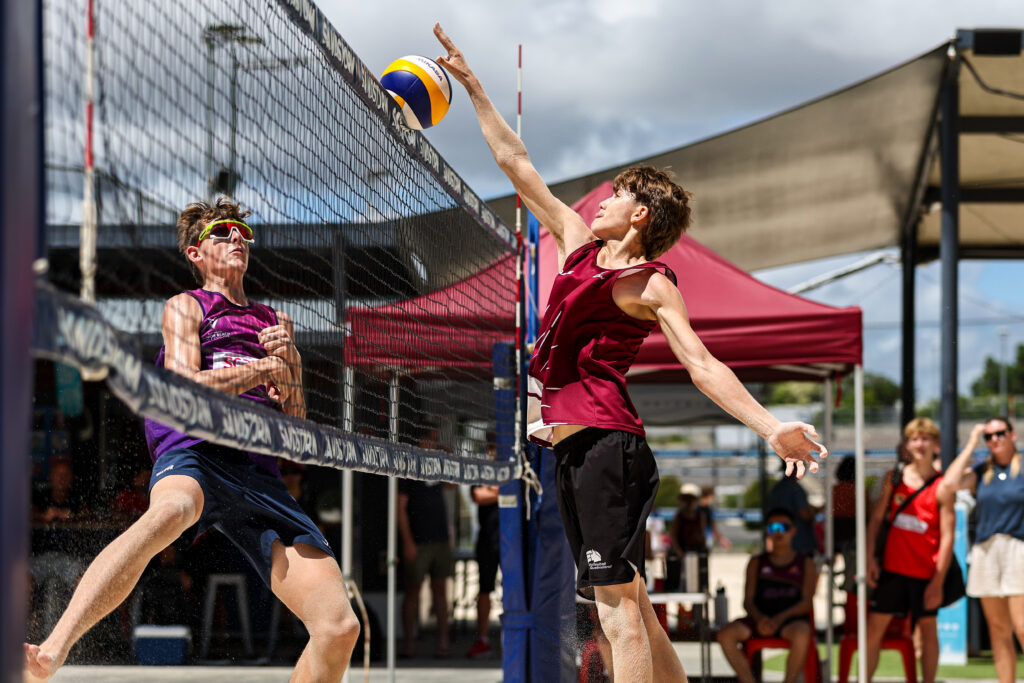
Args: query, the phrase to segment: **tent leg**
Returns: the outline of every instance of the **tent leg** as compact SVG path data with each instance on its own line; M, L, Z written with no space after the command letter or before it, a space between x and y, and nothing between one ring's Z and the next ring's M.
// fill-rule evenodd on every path
M833 470L831 458L826 458L823 463L824 468L825 506L825 566L827 577L827 608L826 631L825 670L831 677L834 634L834 568L835 552L832 474ZM833 405L832 400L833 384L831 379L826 379L823 386L824 422L823 430L824 442L829 447L833 442Z
M397 478L391 475L388 480L388 501L387 572L387 664L389 683L395 683L396 654L396 615L397 553ZM399 439L398 429L399 423L398 409L399 399L399 376L397 372L392 374L389 390L389 435L392 442L397 443Z
M858 679L859 683L867 683L866 621L867 616L866 555L866 518L865 473L863 433L864 419L863 384L863 369L861 365L856 365L854 371L855 413L855 452L856 512L856 555L857 573L856 577L858 604L857 603Z

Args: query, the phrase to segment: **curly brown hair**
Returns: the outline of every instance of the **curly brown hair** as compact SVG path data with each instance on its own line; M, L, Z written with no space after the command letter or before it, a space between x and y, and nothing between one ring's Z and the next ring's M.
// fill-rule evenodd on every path
M616 192L622 190L631 193L638 203L647 207L650 213L650 219L641 234L641 242L645 250L646 259L655 259L670 249L688 228L691 222L691 203L693 195L674 182L669 173L651 166L637 166L626 169L613 180L613 186Z
M252 214L250 210L243 210L239 204L232 201L227 197L221 195L213 206L204 200L191 203L182 211L177 222L177 235L178 247L181 254L186 255L187 248L195 245L200 234L207 224L216 220L229 219L241 220ZM190 259L189 266L197 282L201 286L205 284L203 275Z

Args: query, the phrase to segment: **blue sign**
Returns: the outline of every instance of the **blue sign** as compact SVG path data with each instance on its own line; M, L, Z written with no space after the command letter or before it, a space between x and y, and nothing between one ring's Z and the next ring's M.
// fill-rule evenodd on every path
M939 663L945 665L967 665L967 598L962 598L953 604L938 611L937 626L940 652ZM968 509L966 505L958 501L955 506L956 519L953 552L953 561L959 562L965 578L967 575L966 567L967 545L967 521Z

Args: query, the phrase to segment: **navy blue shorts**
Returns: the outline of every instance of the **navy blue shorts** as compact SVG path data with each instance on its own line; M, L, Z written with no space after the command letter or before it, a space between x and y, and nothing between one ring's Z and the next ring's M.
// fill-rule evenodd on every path
M203 442L186 449L173 450L161 455L153 466L150 488L163 478L175 475L189 476L198 482L204 493L203 511L196 527L198 536L212 528L217 529L237 547L254 567L269 587L271 571L271 548L275 539L287 546L302 543L315 547L335 557L326 539L313 522L290 495L283 481L264 468L254 464L244 452Z

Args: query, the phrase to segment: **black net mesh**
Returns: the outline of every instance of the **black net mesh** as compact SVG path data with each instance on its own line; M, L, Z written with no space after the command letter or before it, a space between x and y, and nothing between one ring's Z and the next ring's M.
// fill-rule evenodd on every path
M300 357L308 420L383 440L397 437L388 410L398 398L397 439L414 444L435 429L433 449L480 456L494 440L493 343L513 339L515 295L511 237L421 135L404 128L374 77L309 3L234 0L95 2L92 133L86 129L89 84L86 0L52 0L44 8L46 202L46 231L51 283L77 295L81 284L80 253L86 162L91 138L92 185L96 206L96 306L106 321L132 338L147 363L163 343L161 320L165 300L197 285L176 242L175 222L190 202L228 197L253 213L245 220L255 230L244 281L245 295L292 317Z

